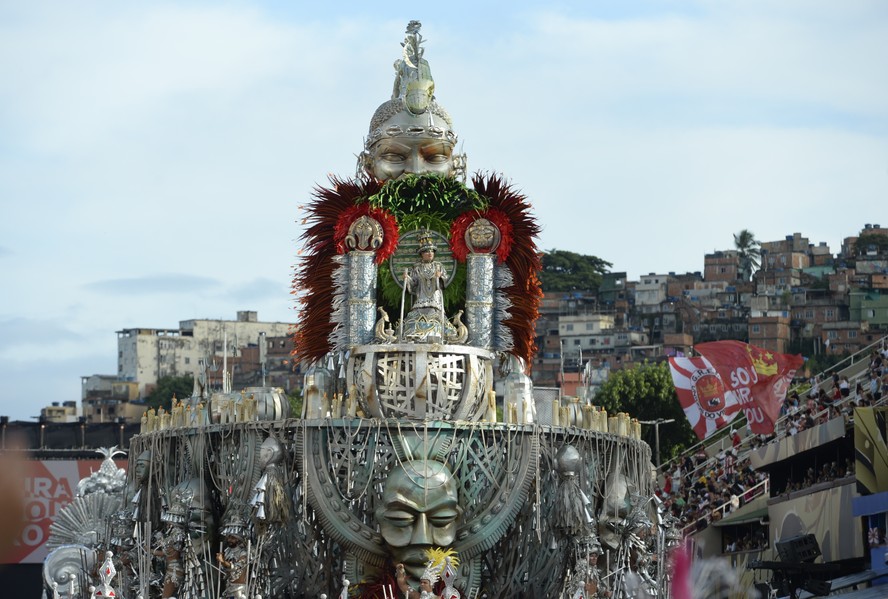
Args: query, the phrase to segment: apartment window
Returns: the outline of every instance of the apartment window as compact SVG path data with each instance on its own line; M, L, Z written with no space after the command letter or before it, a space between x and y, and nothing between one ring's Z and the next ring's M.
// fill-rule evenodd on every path
M826 309L825 308L824 313L825 318L830 319L834 318L835 313L833 309Z
M592 323L586 323L585 327L587 331L592 330L594 330L594 324Z
M581 339L574 339L574 345L577 346L581 345Z
M756 334L760 333L760 325L758 324L753 324L751 328L752 329L752 333Z
M574 325L572 324L566 324L565 326L565 330L568 331L573 331L574 329Z
M853 339L857 338L857 336L858 332L854 330L850 330L847 335L849 339Z
M812 309L808 309L810 310L805 310L805 317L806 319L810 319L814 318L814 310Z
M865 310L867 319L868 318L875 318L875 310L873 309L867 309L869 310Z
M837 339L838 337L838 332L836 331L830 330L832 331L828 331L827 335L829 339Z
M190 364L190 357L185 357L184 359L184 363L187 365Z

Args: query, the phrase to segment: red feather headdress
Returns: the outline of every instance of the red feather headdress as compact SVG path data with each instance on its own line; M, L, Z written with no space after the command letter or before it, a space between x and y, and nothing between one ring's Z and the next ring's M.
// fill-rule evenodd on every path
M335 289L332 275L337 265L334 259L338 253L336 231L345 213L350 209L354 209L359 201L377 193L382 185L375 180L344 181L331 176L332 188L317 187L314 192L315 200L307 207L308 215L302 222L309 225L302 236L304 243L304 253L294 276L291 293L298 296L301 304L300 319L293 332L294 346L293 354L297 360L311 362L323 358L331 349L329 338L335 325L330 319Z
M535 327L542 295L538 274L542 268L541 258L534 241L540 231L539 227L531 213L531 206L526 197L516 191L499 175L493 174L484 178L477 174L472 181L475 190L490 201L486 212L498 218L502 213L510 226L510 230L506 230L494 218L486 217L500 227L502 238L501 246L509 246L504 260L513 277L513 284L503 289L511 303L509 310L510 316L502 323L511 331L513 338L513 348L510 353L524 360L529 373L532 366L532 360L536 352ZM502 259L498 248L497 255Z

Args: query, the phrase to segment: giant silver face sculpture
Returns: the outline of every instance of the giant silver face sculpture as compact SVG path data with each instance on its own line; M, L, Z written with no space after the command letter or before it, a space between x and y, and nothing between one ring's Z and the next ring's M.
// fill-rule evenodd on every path
M429 130L443 130L450 127L440 116L430 114L419 117L409 112L406 107L382 123L381 128L386 131L402 133L380 139L369 149L371 174L381 181L396 179L407 174L438 174L444 176L453 176L454 172L453 145L450 141L430 135Z
M387 544L395 563L403 563L408 574L418 581L425 568L427 559L425 551L432 547L448 547L454 540L462 510L458 503L457 485L453 475L444 463L428 460L412 460L396 466L387 477L382 497L382 504L376 514L381 533Z
M392 98L380 106L373 115L360 161L364 172L384 182L410 174L436 174L449 177L465 174L465 155L453 155L457 137L454 131L451 118L445 109L435 101L434 84L428 62L423 59L422 39L418 29L409 29L404 44L404 58L394 63L397 74Z

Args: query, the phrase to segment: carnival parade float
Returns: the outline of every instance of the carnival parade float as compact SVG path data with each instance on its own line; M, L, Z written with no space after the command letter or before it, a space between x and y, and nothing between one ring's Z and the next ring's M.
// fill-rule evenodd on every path
M131 441L127 479L80 495L54 533L55 550L45 565L46 596L205 599L221 597L411 597L605 597L666 595L665 554L677 538L657 508L649 447L640 440L639 425L624 414L610 416L587 402L537 401L526 369L534 354L534 325L541 296L535 222L527 200L500 175L475 176L466 185L466 157L456 153L457 139L451 118L438 101L418 22L408 24L391 96L373 114L355 179L332 179L307 205L303 252L292 285L301 310L294 334L295 358L307 366L301 415L290 415L285 397L273 388L215 392L196 380L193 397L163 412L145 414L141 433Z

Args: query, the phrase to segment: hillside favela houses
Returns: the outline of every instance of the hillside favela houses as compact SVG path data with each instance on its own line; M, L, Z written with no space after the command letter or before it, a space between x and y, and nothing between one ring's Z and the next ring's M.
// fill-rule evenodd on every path
M180 599L337 596L341 598L676 597L822 596L842 592L855 599L884 596L888 467L885 423L888 418L888 229L867 223L836 252L797 233L759 243L748 230L736 234L733 247L704 254L702 272L649 274L630 281L622 272L605 272L594 288L545 292L545 258L534 244L538 226L527 198L501 175L468 175L453 121L438 101L418 22L411 21L396 56L394 89L370 120L355 179L334 179L309 202L304 254L293 281L302 298L295 333L289 323L261 323L256 312L238 312L236 320L185 320L175 329L122 328L118 334L118 372L84 377L80 410L65 397L24 434L34 451L28 489L37 511L20 540L16 564L43 564L38 585L46 597L108 597ZM607 382L640 365L668 368L674 383L668 398L688 422L602 408ZM144 401L166 377L185 375L193 379L192 395L146 410ZM700 437L661 457L659 439L679 435L679 424ZM125 458L111 449L85 471L79 461L91 446L126 448ZM302 393L300 415L278 400L289 390Z
M846 237L835 255L824 242L814 244L797 232L779 241L761 242L761 264L748 281L743 279L740 256L736 250L721 250L703 255L703 272L650 274L631 282L623 272L605 272L599 288L560 292L544 292L536 325L537 347L531 379L537 387L560 387L563 376L566 390L575 391L580 371L590 362L597 368L617 369L668 356L690 353L695 343L727 339L741 340L782 352L798 352L807 356L853 354L888 333L888 229L868 223L854 236ZM46 422L74 422L81 416L93 421L140 418L145 408L139 400L150 394L160 376L204 376L209 387L221 387L221 369L227 353L235 389L261 385L263 373L268 386L282 387L287 392L301 388L303 381L298 362L290 359L293 344L289 332L293 323L260 322L255 311L238 311L236 319L194 319L181 321L178 329L126 328L118 331L118 373L83 376L80 404L68 398L42 409Z

